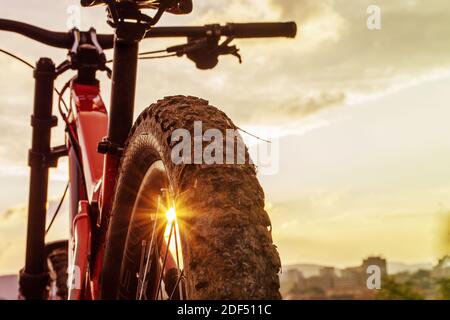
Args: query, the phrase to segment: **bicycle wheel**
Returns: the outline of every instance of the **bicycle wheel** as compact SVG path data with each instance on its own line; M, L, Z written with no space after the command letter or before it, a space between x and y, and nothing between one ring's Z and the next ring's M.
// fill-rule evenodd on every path
M176 96L165 98L147 108L138 118L127 141L121 163L107 239L101 288L102 299L279 299L279 281L280 259L271 237L269 217L264 209L264 193L257 179L254 165L248 163L242 164L176 164L172 161L171 154L174 143L171 139L172 132L178 128L185 128L193 135L195 121L202 121L203 129L216 128L225 135L226 129L237 129L225 114L202 99L192 97ZM244 158L249 159L246 148Z

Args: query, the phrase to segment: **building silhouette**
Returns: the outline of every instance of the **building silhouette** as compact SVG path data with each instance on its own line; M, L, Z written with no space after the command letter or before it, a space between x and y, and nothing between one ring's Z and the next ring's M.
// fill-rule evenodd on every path
M377 290L367 288L367 281L371 274L367 272L369 267L375 266L379 267L381 279L387 275L387 263L385 258L372 256L363 260L361 265L354 267L349 267L342 270L337 270L333 267L320 267L319 274L306 278L300 270L296 269L292 269L288 270L281 280L283 297L297 299L372 299L375 295Z

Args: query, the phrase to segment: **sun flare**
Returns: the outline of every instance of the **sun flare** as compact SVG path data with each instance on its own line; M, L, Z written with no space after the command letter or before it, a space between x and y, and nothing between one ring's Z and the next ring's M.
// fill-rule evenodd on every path
M166 217L169 224L170 224L174 221L176 220L176 212L174 207L172 207L168 209L166 213Z

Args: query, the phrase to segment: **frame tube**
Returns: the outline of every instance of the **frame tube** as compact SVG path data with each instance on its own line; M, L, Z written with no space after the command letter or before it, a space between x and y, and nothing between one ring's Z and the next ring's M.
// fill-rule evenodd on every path
M115 38L111 95L110 118L108 132L108 140L114 145L122 147L126 140L132 126L134 109L137 69L139 41L135 40L126 40Z

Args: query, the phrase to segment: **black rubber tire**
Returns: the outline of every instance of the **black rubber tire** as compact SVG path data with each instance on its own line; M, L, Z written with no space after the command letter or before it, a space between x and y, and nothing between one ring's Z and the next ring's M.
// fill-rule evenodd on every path
M67 286L68 274L67 270L68 268L68 250L67 246L61 246L57 248L52 249L47 255L47 260L50 276L50 287L54 286L56 290L55 296L48 297L51 299L63 300L67 300L68 294L68 284ZM66 242L60 242L63 243L68 243Z
M176 203L186 211L195 213L184 219L184 226L188 231L184 236L186 242L183 246L184 268L189 299L280 299L278 273L281 266L280 259L271 237L269 217L264 208L264 193L256 177L255 165L250 164L234 165L219 164L207 165L175 165L171 160L171 135L174 129L183 128L189 130L192 136L194 121L202 121L204 130L211 128L219 129L224 135L226 129L237 129L230 119L220 110L209 105L207 101L194 97L175 96L168 97L153 104L141 113L131 131L124 150L117 182L108 232L101 287L102 299L135 298L132 294L123 293L120 288L124 279L120 276L130 223L132 210L139 188L144 176L151 164L158 160L163 162ZM250 159L246 150L246 160Z

